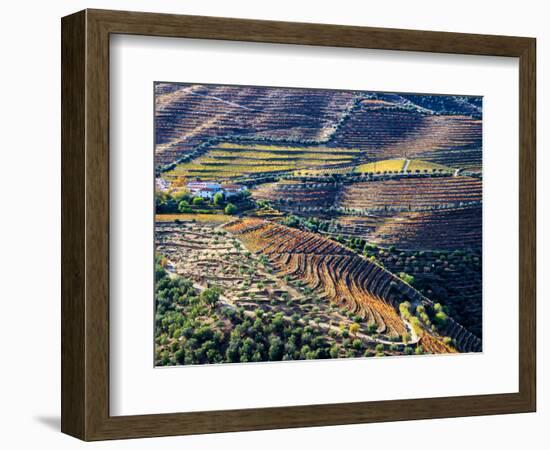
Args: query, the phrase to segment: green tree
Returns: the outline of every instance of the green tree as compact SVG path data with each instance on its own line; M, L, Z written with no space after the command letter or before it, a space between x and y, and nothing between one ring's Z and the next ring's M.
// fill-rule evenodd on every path
M374 324L369 324L367 328L368 328L368 332L371 334L377 332L378 326L376 323L372 323Z
M220 206L222 203L223 205L224 198L224 194L221 192L219 192L215 194L213 198L213 204L217 206Z
M402 280L411 285L414 284L415 278L411 275L408 274L404 272L400 272L402 273L399 273L399 276Z
M262 357L260 352L258 351L256 351L252 356L251 361L254 362L260 362L262 361Z
M156 254L155 257L155 278L156 282L160 281L163 278L167 276L164 267L166 263L166 261L164 257L160 255Z
M276 336L272 336L269 341L269 345L268 356L270 361L277 361L282 359L284 350L284 346L282 340Z
M232 215L236 213L237 212L237 208L234 204L230 203L228 203L225 208L224 211L226 215Z
M199 206L204 205L205 201L203 198L199 197L194 197L192 201L193 205L195 206Z
M181 213L187 213L191 211L191 209L188 201L187 200L183 200L179 202L178 207L178 211Z
M216 306L219 300L220 294L220 293L219 289L213 288L208 288L201 292L200 296L200 300L207 305L212 309Z
M177 211L178 202L169 194L164 192L155 192L155 204L157 213L172 213Z
M440 327L442 327L446 325L448 318L448 317L443 311L439 311L435 314L434 318L434 322Z
M180 348L180 349L176 351L174 355L176 360L179 364L184 364L185 360L185 350L182 348Z

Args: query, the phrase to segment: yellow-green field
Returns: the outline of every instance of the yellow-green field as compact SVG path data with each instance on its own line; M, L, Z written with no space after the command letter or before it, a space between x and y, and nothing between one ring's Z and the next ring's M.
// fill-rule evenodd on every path
M406 159L389 159L360 165L355 168L355 172L364 173L374 172L393 171L402 171L405 164Z
M326 167L330 168L331 165L351 164L358 155L361 150L350 148L330 148L322 146L306 146L302 147L275 145L248 145L228 143L222 143L211 149L206 154L188 163L180 164L172 170L163 174L166 179L183 178L191 178L198 177L205 180L212 179L227 179L245 175L263 173L293 171Z
M355 168L355 172L362 173L372 173L388 171L389 172L400 172L404 170L407 160L403 158L391 159L373 162L360 165ZM419 160L410 160L406 170L409 172L414 172L418 170L422 172L426 170L430 172L434 171L452 171L453 169L447 166Z
M229 215L219 214L155 214L155 222L174 222L175 220L186 221L208 222L217 223L223 223L228 222L235 218Z

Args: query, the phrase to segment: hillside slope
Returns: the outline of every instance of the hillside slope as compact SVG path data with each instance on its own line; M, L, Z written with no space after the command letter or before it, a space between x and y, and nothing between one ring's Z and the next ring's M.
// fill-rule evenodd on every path
M209 139L214 137L252 135L262 138L313 141L325 139L332 126L353 102L356 93L349 91L299 90L295 89L206 85L164 84L159 82L155 87L156 117L156 149L157 165L171 163Z
M400 157L421 157L429 161L464 168L478 168L481 163L481 99L477 97L433 96L311 89L276 88L169 83L156 83L155 88L155 142L156 166L164 166L170 164L216 138L232 139L253 138L263 142L325 143L337 147L361 147L365 162L377 159Z
M433 303L408 284L387 270L337 243L317 234L286 227L281 225L257 219L244 219L226 225L225 229L240 239L250 251L267 257L278 270L279 275L296 278L307 284L311 289L318 290L332 302L359 316L365 321L376 325L378 333L393 337L402 337L408 334L409 325L399 310L400 304L406 301L410 302L415 309L419 305L427 309L434 309ZM453 339L458 350L462 352L481 351L481 341L450 317L442 329L442 335L429 328L419 325L420 331L432 345L437 345L433 341L439 342L440 350L443 346L443 335Z

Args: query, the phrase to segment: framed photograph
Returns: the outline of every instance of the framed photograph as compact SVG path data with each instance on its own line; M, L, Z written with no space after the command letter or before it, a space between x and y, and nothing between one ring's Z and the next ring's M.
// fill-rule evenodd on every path
M535 38L527 38L97 10L87 10L62 18L62 431L85 440L98 440L527 412L536 409L535 176Z

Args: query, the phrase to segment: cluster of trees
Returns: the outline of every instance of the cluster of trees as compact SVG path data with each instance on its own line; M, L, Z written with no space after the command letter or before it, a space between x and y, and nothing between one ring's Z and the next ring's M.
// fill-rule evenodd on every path
M209 214L222 212L229 215L232 215L244 210L249 209L254 206L249 198L250 196L249 192L245 191L231 198L231 202L227 201L223 193L219 192L214 195L212 199L208 199L192 195L186 191L181 191L173 193L160 191L155 193L155 203L156 213L161 214L192 213Z
M427 95L421 95L407 94L402 96L417 105L423 108L426 108L439 115L468 115L475 118L481 118L482 97L464 96Z
M420 304L413 310L411 303L409 301L405 301L399 304L399 310L402 317L409 322L417 336L422 336L425 332L425 330L437 331L441 334L444 334L448 319L445 307L438 303L434 304L433 306ZM450 337L443 337L444 343L448 345L456 345Z
M330 345L326 337L316 329L308 326L304 327L299 325L297 316L288 321L279 313L264 312L258 309L254 316L248 316L241 310L233 310L226 308L221 312L235 324L229 336L225 357L227 362L272 361L307 359L321 359L330 357Z
M302 217L294 215L288 215L282 220L283 225L300 229L313 232L319 232L317 231L327 232L330 227L330 222L325 220L320 219L316 217Z
M376 181L405 178L435 178L448 177L454 175L451 171L439 168L419 170L403 172L404 171L390 171L388 170L372 172L353 172L353 166L349 166L349 172L343 173L326 172L319 174L311 174L305 169L295 174L297 175L285 174L281 175L275 179L271 179L268 181L289 180L300 180L301 182L346 184L359 181L363 182L370 181Z
M168 276L162 265L162 259L158 257L156 263L156 335L157 345L156 362L160 365L260 361L278 361L288 359L314 359L330 357L330 346L325 336L311 327L298 326L298 316L288 321L279 313L274 314L260 310L248 315L244 310L227 307L217 308L222 294L220 288L208 288L199 293L188 279Z

